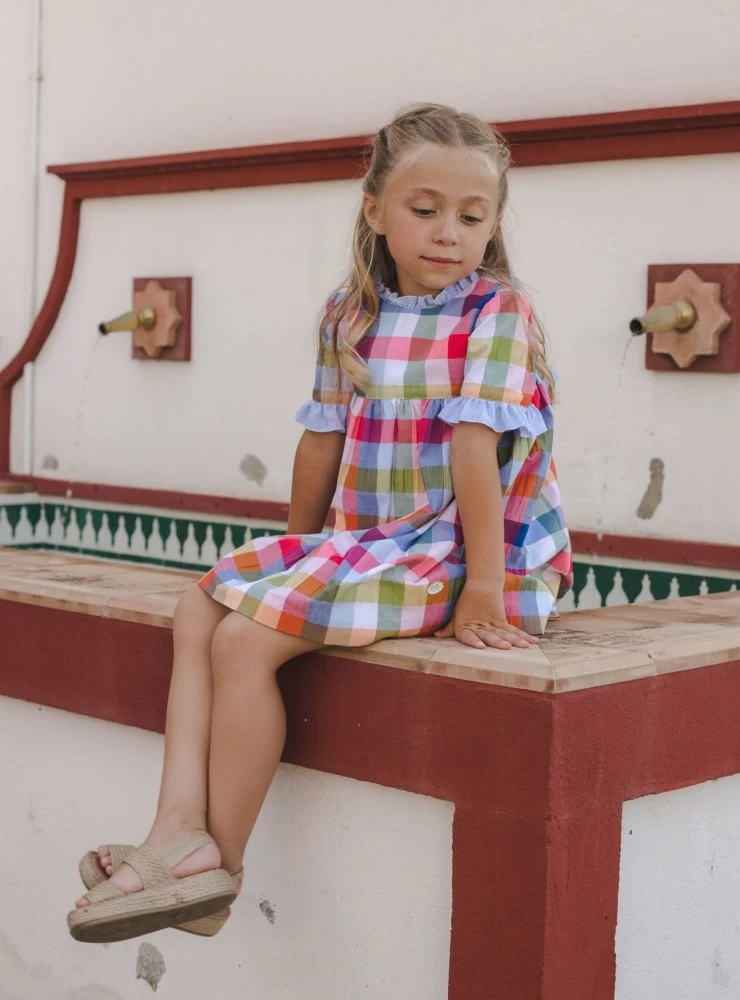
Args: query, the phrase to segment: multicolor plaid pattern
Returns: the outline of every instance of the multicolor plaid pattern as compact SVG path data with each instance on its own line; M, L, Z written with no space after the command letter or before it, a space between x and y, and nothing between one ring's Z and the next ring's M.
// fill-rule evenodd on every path
M361 646L382 638L431 634L449 619L465 580L464 545L449 461L453 423L471 418L503 431L497 454L504 501L506 576L504 602L509 622L541 635L557 598L572 586L571 555L552 455L552 412L546 387L533 370L527 336L531 312L523 295L474 273L435 296L401 297L380 286L381 315L358 347L370 370L371 384L362 395L344 381L337 396L337 374L327 336L319 351L313 400L317 418L323 408L346 404L346 441L334 499L335 529L328 534L259 538L226 555L199 581L204 590L228 607L280 631L327 645Z

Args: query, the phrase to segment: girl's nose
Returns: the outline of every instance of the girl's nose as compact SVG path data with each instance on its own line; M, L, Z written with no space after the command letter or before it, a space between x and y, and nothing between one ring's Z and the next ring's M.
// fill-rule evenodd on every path
M457 230L454 217L442 215L438 217L438 224L434 236L435 242L447 245L455 244L458 241Z

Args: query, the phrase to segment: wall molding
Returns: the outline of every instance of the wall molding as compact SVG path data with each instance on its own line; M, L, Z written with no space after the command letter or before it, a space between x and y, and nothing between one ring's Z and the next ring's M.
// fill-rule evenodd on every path
M280 523L288 522L289 503L261 499L228 497L150 488L133 487L32 477L35 489L42 497L62 497L143 507L151 507L165 510L274 521ZM27 481L29 477L10 474L9 479Z
M570 532L574 550L580 554L635 560L642 562L656 562L730 570L740 570L740 545L731 545L693 540L674 539L646 536L634 536L614 534L605 534L573 528Z
M85 199L145 195L357 178L364 168L368 136L354 136L319 140L75 164L48 166L47 171L59 177L65 185L56 265L44 303L21 349L0 372L0 478L10 471L11 393L27 362L37 359L55 324L66 295L73 272L79 235L81 204ZM520 167L642 158L740 152L740 101L506 122L497 125L511 143L514 167Z
M106 197L288 183L296 183L357 178L366 168L371 136L361 135L308 141L241 147L126 159L49 166L47 171L85 190L85 197ZM740 101L688 106L680 106L494 123L511 144L513 167L520 167L740 151Z

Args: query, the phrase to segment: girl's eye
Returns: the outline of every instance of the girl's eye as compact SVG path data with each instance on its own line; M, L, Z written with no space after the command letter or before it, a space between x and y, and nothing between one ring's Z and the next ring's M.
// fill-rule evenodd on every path
M418 217L427 218L435 214L435 210L430 208L413 208L412 210ZM460 218L468 225L475 225L480 223L483 221L481 218L469 215L464 215Z

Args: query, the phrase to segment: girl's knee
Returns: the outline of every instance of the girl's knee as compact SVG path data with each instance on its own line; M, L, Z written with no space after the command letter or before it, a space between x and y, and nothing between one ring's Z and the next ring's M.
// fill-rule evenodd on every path
M211 657L214 675L218 679L226 679L235 674L241 678L247 673L252 676L259 675L260 669L273 674L278 666L260 641L262 628L243 615L237 612L232 612L216 627L211 644Z
M211 645L211 658L215 679L225 679L233 675L240 679L274 675L283 664L294 657L317 648L316 644L276 631L252 620L238 612L232 612L216 627Z
M181 633L187 632L197 634L212 633L222 617L228 614L228 610L216 602L202 590L198 583L191 583L186 589L177 604L173 619L173 629L175 633Z

